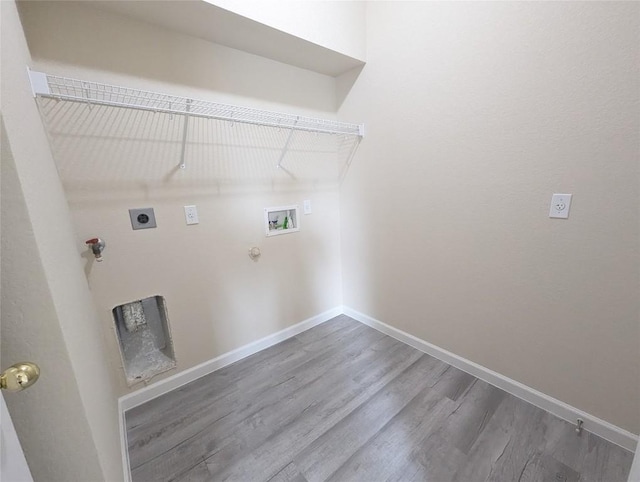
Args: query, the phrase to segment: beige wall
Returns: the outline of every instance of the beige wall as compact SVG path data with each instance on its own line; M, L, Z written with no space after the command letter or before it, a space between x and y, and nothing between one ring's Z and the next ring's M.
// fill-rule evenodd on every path
M109 344L109 368L118 381L120 395L127 392L110 311L119 304L151 295L165 296L179 371L285 328L341 304L341 286L338 190L334 177L303 169L298 159L314 141L301 137L300 151L285 160L285 166L301 174L301 182L290 184L286 175L274 168L288 132L214 122L191 120L186 171L178 170L183 119L166 115L44 101L41 108L49 127L51 143L73 218L77 256L82 256L89 284L101 318L101 326ZM42 3L28 3L20 7L35 69L56 74L318 117L335 117L335 79L220 46L77 4ZM313 214L302 217L299 233L266 238L264 232L264 207L303 203L306 198L312 200ZM133 231L130 225L128 208L155 207L158 229ZM107 240L104 262L97 264L86 256L85 240L97 236ZM183 205L198 206L200 225L185 226ZM248 135L264 144L264 150L245 149ZM251 246L261 247L262 257L256 263L247 254Z
M368 132L341 191L344 304L532 387L630 431L639 433L640 368L639 197L640 68L639 3L513 2L501 3L373 2L368 5L367 64L339 113L346 118L363 118ZM548 219L550 199L553 192L574 193L570 220Z
M240 2L232 0L204 0L208 2L270 26L338 52L365 61L366 53L366 27L365 23L366 13L366 1L355 1L307 0L303 2L292 0L244 0Z
M35 481L78 481L117 480L123 477L119 447L116 393L104 361L106 357L98 319L74 244L70 214L39 115L30 92L26 69L30 59L17 10L13 2L1 2L2 32L2 253L2 366L30 359L41 366L41 380L26 392L6 395L6 400Z

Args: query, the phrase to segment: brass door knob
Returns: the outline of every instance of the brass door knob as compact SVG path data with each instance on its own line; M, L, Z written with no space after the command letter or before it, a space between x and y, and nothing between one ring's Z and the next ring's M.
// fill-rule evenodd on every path
M23 390L31 386L38 380L40 372L39 368L35 363L27 362L21 362L13 365L3 372L0 376L0 388L15 392Z

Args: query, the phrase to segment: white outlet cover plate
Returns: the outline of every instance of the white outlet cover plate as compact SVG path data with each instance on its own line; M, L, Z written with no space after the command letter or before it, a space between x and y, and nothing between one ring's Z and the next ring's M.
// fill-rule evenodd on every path
M190 205L188 206L184 206L185 215L186 223L187 225L198 224L199 224L197 209L195 205Z
M303 203L303 210L305 215L310 214L312 213L311 202L311 200L304 200Z
M569 217L569 213L571 202L572 194L553 194L551 204L549 216L551 218L563 218L565 219Z

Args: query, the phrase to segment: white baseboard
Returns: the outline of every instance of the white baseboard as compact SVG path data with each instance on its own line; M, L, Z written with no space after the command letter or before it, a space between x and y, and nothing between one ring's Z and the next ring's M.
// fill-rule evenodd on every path
M634 458L632 464L627 482L640 482L640 450L636 450L636 453Z
M123 482L131 482L131 475L129 459L128 448L128 442L127 438L124 411L120 399L118 401L118 418L120 438L121 452L122 459L123 477Z
M199 378L294 336L325 322L343 313L342 307L339 306L319 314L273 334L229 352L210 360L149 385L143 388L118 399L120 432L125 481L129 482L131 478L129 468L128 453L124 415L126 411L191 382Z
M471 361L461 357L382 322L369 316L347 307L343 307L344 314L356 320L430 355L532 404L553 414L571 423L575 423L577 418L584 420L583 428L632 452L636 450L638 436L543 393Z

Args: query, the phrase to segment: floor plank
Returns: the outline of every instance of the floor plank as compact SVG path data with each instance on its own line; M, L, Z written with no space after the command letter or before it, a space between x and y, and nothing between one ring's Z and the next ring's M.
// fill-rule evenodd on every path
M269 437L261 438L263 442L252 451L248 463L246 458L237 460L224 470L216 473L220 480L257 480L265 474L270 475L278 470L284 459L288 459L293 451L306 446L362 404L369 401L373 395L388 384L402 383L402 373L424 355L407 349L406 345L401 344L392 351L378 353L379 360L375 369L372 369L370 358L353 370L357 375L349 380L347 371L339 373L342 380L322 380L317 385L316 390L304 394L305 408L297 412L288 410L290 423L279 425L283 430L275 430ZM251 439L255 441L254 434L250 434Z
M306 478L302 475L294 463L290 463L267 482L308 482Z
M423 386L426 374L438 372L434 368L442 362L425 355L391 383L386 386L368 401L328 430L296 455L294 459L301 471L310 482L325 480L349 461L353 461L356 454L380 431L400 414L405 412L415 399L424 397L423 392L434 393ZM431 398L434 404L445 399L434 394Z
M343 315L135 408L125 413L132 482L233 480L238 481L291 482L413 480L443 482L496 481L625 482L633 454L585 431L577 437L573 426L482 381Z

